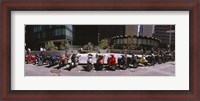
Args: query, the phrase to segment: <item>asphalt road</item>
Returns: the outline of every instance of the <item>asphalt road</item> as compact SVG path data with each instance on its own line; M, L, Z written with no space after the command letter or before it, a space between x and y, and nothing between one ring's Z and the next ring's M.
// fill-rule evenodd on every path
M157 64L153 66L145 66L147 67L140 66L137 68L129 68L125 70L119 70L113 71L105 69L105 68L101 71L92 70L91 72L88 72L83 69L83 66L85 65L79 65L78 67L74 68L70 71L69 71L65 69L69 67L68 65L60 68L58 68L58 65L51 67L50 68L44 65L45 66L39 66L31 64L25 64L25 76L175 76L175 62L166 62L168 63L158 64Z

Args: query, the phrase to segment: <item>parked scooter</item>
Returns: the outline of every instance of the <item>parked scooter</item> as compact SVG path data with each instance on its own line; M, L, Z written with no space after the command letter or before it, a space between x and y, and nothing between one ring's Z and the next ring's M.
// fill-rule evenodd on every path
M104 56L102 55L98 55L98 56L95 67L96 70L102 70L104 67Z
M138 57L133 54L132 57L128 57L127 60L128 66L133 68L137 68L138 66Z
M94 64L92 60L93 55L92 54L88 54L87 64L87 68L86 66L85 69L86 71L90 71L94 68Z
M51 56L49 60L49 67L53 66L57 64L58 64L59 60L59 56Z
M117 65L115 56L112 54L111 55L108 59L107 61L108 65L108 69L110 69L114 71L118 68L117 67L116 65Z
M118 66L119 68L124 70L128 68L129 65L127 61L127 56L126 58L123 54L120 59L119 57L118 60Z
M162 63L162 59L161 54L160 56L159 54L155 56L155 63L161 64Z
M168 53L167 56L167 61L174 61L175 59L175 58L172 53Z
M35 55L27 54L25 57L25 63L27 64L31 63L35 63L36 61L36 56Z
M41 55L37 55L36 59L37 59L36 65L37 63L39 67L40 66L41 66L45 64L48 65L50 58L49 56Z
M145 56L146 55L142 55L142 56L139 61L139 63L144 64L142 65L146 66L148 65L148 61Z
M156 64L155 60L155 56L156 55L152 54L146 57L146 58L148 62L148 63L150 66L154 66Z
M73 54L71 58L71 62L69 68L67 68L68 71L72 71L70 70L78 66L79 62L79 57L81 57L76 55L78 54Z
M67 65L69 58L67 56L63 55L62 54L59 58L59 67L61 67Z

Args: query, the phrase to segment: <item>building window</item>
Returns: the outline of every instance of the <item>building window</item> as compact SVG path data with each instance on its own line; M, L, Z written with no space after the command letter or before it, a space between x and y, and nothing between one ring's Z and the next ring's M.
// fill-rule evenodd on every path
M42 38L45 38L46 37L46 33L44 31L42 34Z
M55 36L58 36L58 32L56 28L54 31L55 31Z
M40 39L40 33L38 33L38 39Z

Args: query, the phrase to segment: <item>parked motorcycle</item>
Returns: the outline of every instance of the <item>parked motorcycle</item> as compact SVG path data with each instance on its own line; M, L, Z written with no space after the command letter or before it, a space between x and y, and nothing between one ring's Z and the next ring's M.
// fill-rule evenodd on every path
M124 70L128 68L129 64L128 65L127 59L123 54L121 58L118 58L118 66L119 68Z
M155 63L161 64L162 63L162 59L161 54L160 56L159 54L155 56Z
M129 57L128 56L127 61L129 67L137 68L138 66L138 57L133 54L132 57Z
M95 69L98 70L102 70L104 67L104 56L103 55L99 55L96 62Z
M79 62L79 57L81 57L76 55L78 54L73 54L71 58L71 62L69 68L67 68L68 71L72 71L70 70L78 66Z
M39 67L40 66L41 66L45 64L48 65L50 58L50 56L41 55L37 55L36 59L37 59L36 65L37 63Z
M152 66L154 66L156 64L155 60L155 56L156 55L152 54L148 56L147 55L146 60L147 60L149 65Z
M146 55L142 55L142 56L139 61L139 63L144 64L142 65L146 66L148 65L148 61L145 56Z
M61 55L59 58L59 67L61 67L67 65L69 58L64 55Z
M25 63L27 64L31 63L35 63L36 61L36 56L35 55L27 54L25 57Z
M53 66L57 64L58 64L59 60L59 56L51 56L49 60L49 67Z
M173 54L169 53L168 55L167 53L167 61L175 61L175 56L174 58Z
M88 54L87 64L87 68L86 66L85 69L86 71L90 71L94 68L94 64L92 60L93 55L92 54Z
M166 54L162 54L161 56L162 60L162 64L163 63L169 62L167 60L167 55Z
M108 69L110 69L114 71L117 69L117 68L116 64L117 65L115 56L112 54L108 59L107 61L108 65Z

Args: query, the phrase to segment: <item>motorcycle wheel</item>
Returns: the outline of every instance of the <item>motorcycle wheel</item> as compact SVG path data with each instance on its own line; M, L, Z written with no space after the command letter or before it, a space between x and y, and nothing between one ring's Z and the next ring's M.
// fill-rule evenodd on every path
M68 69L66 70L71 71L72 68L74 68L74 64L72 63L70 63L70 65Z
M85 70L90 72L93 68L93 67L90 63L87 67L87 70Z
M28 60L27 62L26 60L26 64L29 64Z
M61 62L59 62L59 67L62 67L63 65L63 63Z
M39 61L38 64L38 66L42 66L43 62L41 61Z
M175 61L175 59L176 58L172 57L171 61Z
M122 66L122 69L125 70L128 68L128 64L127 66L126 64Z
M103 65L99 65L98 70L103 70Z
M138 66L138 64L137 63L133 63L133 68L137 68Z
M58 66L61 67L62 67L62 63L59 63Z
M49 61L47 59L45 62L46 65L49 65Z
M115 65L111 65L113 66L110 66L111 70L115 71L117 68Z
M162 60L160 58L158 61L158 64L161 64L162 62Z
M148 66L148 63L144 62L146 63L142 63L146 66Z
M53 65L52 61L49 61L49 66L52 66Z
M155 64L155 62L152 62L151 65L154 66Z

